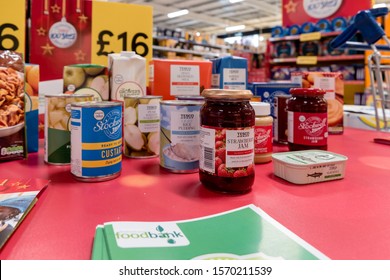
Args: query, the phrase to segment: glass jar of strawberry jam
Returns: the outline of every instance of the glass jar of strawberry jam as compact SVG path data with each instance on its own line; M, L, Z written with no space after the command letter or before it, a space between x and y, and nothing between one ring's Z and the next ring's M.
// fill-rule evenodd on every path
M327 102L324 97L325 91L317 88L292 88L290 91L291 97L288 101L286 106L288 121L288 144L291 151L311 149L316 149L327 150L328 127L327 120Z
M200 134L200 146L201 150L199 164L199 170L200 180L204 186L212 190L222 192L235 194L246 193L251 191L255 176L254 171L254 135L255 113L249 101L253 95L251 91L245 90L235 90L207 89L202 92L205 102L201 109L200 114L201 129Z

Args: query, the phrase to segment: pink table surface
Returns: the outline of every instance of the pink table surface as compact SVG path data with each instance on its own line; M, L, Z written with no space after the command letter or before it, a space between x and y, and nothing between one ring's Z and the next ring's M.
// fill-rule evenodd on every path
M0 252L0 259L90 259L95 228L99 224L110 221L167 221L189 219L212 214L253 203L279 222L332 259L390 259L390 146L374 143L373 139L379 132L346 128L344 135L331 135L328 144L328 150L348 156L346 177L341 180L305 185L294 185L273 175L273 163L256 165L256 177L252 192L244 195L226 195L212 192L204 188L198 178L198 174L173 174L159 167L159 158L147 159L135 159L123 158L123 167L121 176L113 180L99 183L83 183L75 180L70 173L70 166L54 166L45 164L43 160L43 149L24 160L0 163L0 177L15 178L40 178L52 180L34 207ZM286 147L274 147L275 151L287 150Z

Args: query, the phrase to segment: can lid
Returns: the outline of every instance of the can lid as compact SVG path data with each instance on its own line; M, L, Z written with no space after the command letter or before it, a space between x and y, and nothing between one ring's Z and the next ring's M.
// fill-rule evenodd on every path
M255 112L255 115L258 116L266 116L270 115L270 104L265 102L250 102Z
M236 99L234 100L241 99L249 99L253 97L252 91L248 90L237 90L229 89L231 90L223 89L204 89L201 95L205 97L205 98L214 99Z
M295 95L301 95L318 96L323 95L326 93L325 90L324 90L320 88L292 88L289 90L290 94Z

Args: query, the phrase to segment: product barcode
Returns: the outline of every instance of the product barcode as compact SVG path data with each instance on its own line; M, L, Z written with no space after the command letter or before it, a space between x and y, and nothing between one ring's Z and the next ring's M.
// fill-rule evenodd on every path
M204 155L203 153L204 159L204 169L210 171L210 172L214 172L214 148L204 147Z

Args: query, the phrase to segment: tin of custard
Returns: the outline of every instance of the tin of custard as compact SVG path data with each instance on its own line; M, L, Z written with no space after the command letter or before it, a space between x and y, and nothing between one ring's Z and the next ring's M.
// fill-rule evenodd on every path
M272 154L274 170L275 175L288 181L295 184L307 184L333 180L344 178L347 158L346 156L322 150L303 150L299 151L276 153Z

